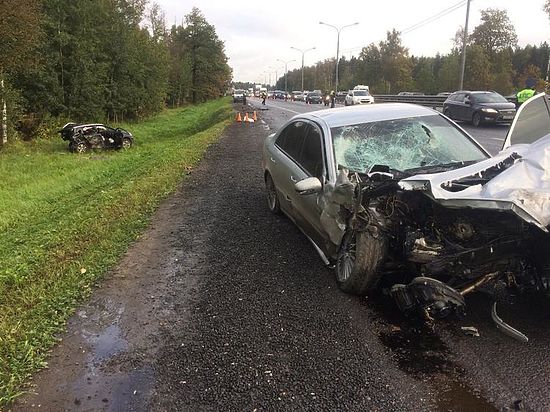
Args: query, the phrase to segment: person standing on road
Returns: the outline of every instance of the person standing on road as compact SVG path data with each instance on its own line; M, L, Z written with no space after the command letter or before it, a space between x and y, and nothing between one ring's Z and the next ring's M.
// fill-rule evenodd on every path
M247 96L246 91L243 95L243 105L246 106L247 102Z
M330 94L330 95L331 106L329 107L334 108L335 106L335 92L333 89Z
M262 93L262 105L263 105L267 104L265 103L266 101L267 93L263 92Z
M517 96L517 101L519 107L522 104L530 98L536 93L536 89L535 85L531 82L526 82L526 88L518 92L516 96Z

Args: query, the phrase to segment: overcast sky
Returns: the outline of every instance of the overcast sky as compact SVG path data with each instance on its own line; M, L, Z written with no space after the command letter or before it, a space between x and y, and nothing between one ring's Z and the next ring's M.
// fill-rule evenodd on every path
M319 24L319 20L337 26L360 22L357 26L346 28L341 32L340 49L346 57L359 53L361 47L384 39L387 30L394 28L403 30L456 4L459 0L351 0L328 1L292 0L235 2L226 0L154 0L163 8L169 27L175 22L180 24L184 15L194 6L199 8L209 22L215 26L219 37L225 42L229 63L233 70L234 80L240 81L263 82L267 76L263 73L270 70L272 84L275 79L275 70L280 77L285 66L276 59L297 61L288 64L288 70L301 67L301 54L291 49L291 45L302 49L317 47L305 54L305 65L336 56L336 30ZM535 44L550 40L550 20L542 10L543 0L472 0L470 14L470 29L480 22L480 10L491 8L506 9L516 31L520 45ZM403 43L413 55L433 56L438 52L444 54L449 53L456 30L465 23L466 5L433 22L402 36Z

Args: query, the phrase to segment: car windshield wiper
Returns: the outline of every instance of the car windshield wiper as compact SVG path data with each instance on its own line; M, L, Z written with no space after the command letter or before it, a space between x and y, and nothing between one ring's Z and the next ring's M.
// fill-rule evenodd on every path
M456 169L476 163L482 159L478 160L474 160L453 162L449 163L432 165L416 167L415 168L407 169L403 172L410 174L417 174L424 171L433 173L437 173L439 171L444 171Z

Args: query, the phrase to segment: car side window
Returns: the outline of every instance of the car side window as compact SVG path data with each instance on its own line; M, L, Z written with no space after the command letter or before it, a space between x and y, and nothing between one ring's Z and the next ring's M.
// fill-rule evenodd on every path
M279 147L283 151L286 144L286 140L287 132L288 128L284 128L279 134L275 142L275 145Z
M310 126L309 131L304 142L300 159L300 165L312 176L321 179L324 173L323 155L322 146L322 137L321 132L318 127Z
M281 133L275 143L279 148L296 161L299 161L301 150L308 127L307 123L300 121L296 121L287 126Z
M454 101L462 103L464 100L465 94L463 93L459 93L454 97Z

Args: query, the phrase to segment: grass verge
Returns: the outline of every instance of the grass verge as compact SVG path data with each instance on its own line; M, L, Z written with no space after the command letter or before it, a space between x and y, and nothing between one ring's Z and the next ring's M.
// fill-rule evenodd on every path
M136 145L129 151L102 151L83 155L69 154L66 143L59 138L11 145L0 153L0 286L0 409L21 394L25 384L33 372L46 365L46 355L78 303L89 294L93 284L115 263L133 240L142 232L160 201L173 191L189 169L198 162L208 146L219 138L231 115L229 100L222 99L200 105L167 111L154 118L139 124L121 126L130 129L136 138Z

